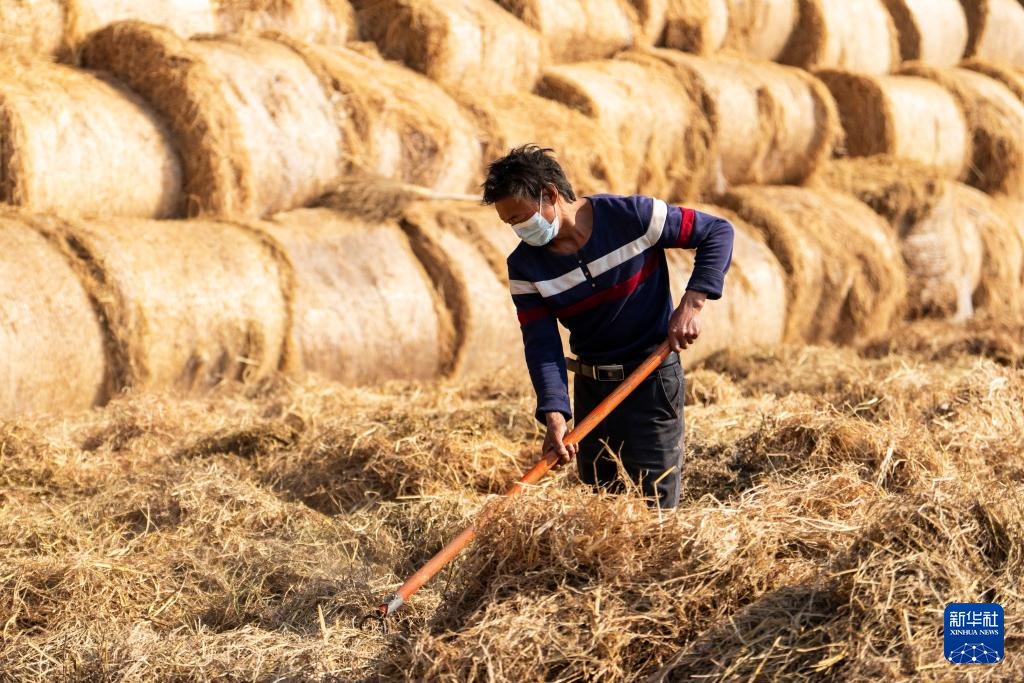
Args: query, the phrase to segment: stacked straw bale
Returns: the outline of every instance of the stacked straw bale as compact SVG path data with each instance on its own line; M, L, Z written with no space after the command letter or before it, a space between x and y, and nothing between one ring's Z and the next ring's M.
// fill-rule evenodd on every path
M353 8L347 0L214 0L221 31L225 33L276 31L287 34L302 42L335 45L342 45L357 33Z
M37 0L33 2L22 0L0 0L0 51L55 57L60 54L64 46L64 8L61 0Z
M1024 6L1017 0L962 0L969 28L969 38L965 54L968 58L973 57L1020 66L1024 66Z
M326 209L301 209L278 215L258 226L277 242L294 271L291 299L292 323L291 332L292 368L351 384L378 383L393 379L422 380L436 378L452 356L454 337L450 316L399 225L393 221L369 222Z
M800 0L800 19L779 61L806 69L829 68L842 69L870 74L883 74L892 71L900 62L900 46L894 22L882 0Z
M141 21L166 28L183 37L188 37L196 34L216 32L219 27L212 0L147 0L143 3L136 0L64 0L65 14L65 41L67 49L73 54L92 33L114 23L125 21Z
M715 206L696 205L695 209L728 219L734 225L734 243L732 264L728 275L725 294L720 300L707 302L702 312L702 331L698 343L682 355L685 365L690 366L718 351L771 346L781 343L785 332L787 302L785 274L778 260L755 229L729 210ZM693 251L673 249L666 251L674 302L679 302L693 267Z
M792 38L793 31L797 28L800 12L798 0L728 0L728 30L723 48L740 52L754 59L776 60L780 58L786 46Z
M584 194L603 192L628 193L633 191L635 179L627 179L623 166L622 156L623 150L619 142L605 133L596 121L559 102L528 93L474 96L467 93L460 93L459 100L474 115L479 136L483 143L483 159L485 163L504 155L512 148L528 143L540 143L551 147L577 193Z
M631 7L635 13L637 23L634 44L636 45L651 46L657 44L661 39L665 31L668 10L671 0L630 0Z
M979 286L974 292L973 299L975 307L996 314L1019 314L1024 306L1024 295L1020 286L1024 265L1024 244L1018 218L1014 220L996 200L980 191L955 182L951 187L957 218L960 222L975 226L982 244L982 268Z
M225 381L252 381L275 373L287 360L286 342L289 325L287 264L278 258L271 244L248 229L230 224L201 221L155 221L131 219L109 219L67 222L53 228L53 234L74 256L75 266L88 292L97 302L111 333L110 351L114 389L171 389L179 391L201 391Z
M799 0L664 0L666 5L664 12L664 46L700 54L708 54L723 49L738 52L755 59L776 60L783 54L799 19Z
M679 79L700 93L704 112L714 130L717 152L718 188L731 184L748 184L801 183L823 161L829 157L840 130L838 113L831 95L821 82L799 69L727 56L702 58L667 49L655 49L649 53L674 68Z
M786 340L811 342L834 341L842 343L861 342L886 330L901 314L906 295L906 274L895 235L885 221L864 204L843 193L795 187L759 187L749 186L731 191L722 197L722 203L758 230L786 272L788 283L788 307L786 317Z
M937 177L932 171L904 164L896 165L885 159L841 162L822 174L829 185L853 192L892 221L902 241L902 251L914 290L909 301L910 312L919 315L953 315L966 318L974 309L994 314L1019 313L1024 303L1020 285L1024 263L1024 232L1006 209L1014 207L1012 201L1001 202L973 188Z
M899 239L908 277L908 313L915 317L924 316L966 318L973 314L973 296L982 279L982 245L977 224L964 218L965 208L956 201L958 195L953 189L955 184L923 166L883 157L835 160L824 166L814 179L814 183L852 194L890 222Z
M409 207L402 218L403 229L407 232L414 251L429 274L452 314L455 338L454 353L444 374L462 378L492 378L501 373L523 373L525 369L520 330L514 306L509 294L504 256L491 240L491 233L513 234L497 217L492 207L475 206L467 202L418 202Z
M0 420L35 412L56 412L86 408L100 403L105 397L104 385L107 372L104 332L89 298L64 254L14 212L0 212L0 321Z
M332 48L287 41L302 55L317 74L335 106L337 123L342 132L345 160L353 169L450 193L467 192L479 184L482 163L480 146L473 121L443 89L431 80L398 64L343 47Z
M74 60L78 49L90 34L111 24L123 21L140 21L167 28L185 38L199 34L226 33L257 33L270 30L286 33L306 42L342 45L356 33L354 12L348 0L145 0L16 0L0 0L0 48L68 60Z
M14 56L0 59L0 183L0 200L32 211L87 215L101 214L164 218L176 214L182 198L182 175L180 157L167 130L148 105L124 87L102 75L55 64Z
M843 71L824 70L817 73L829 88L836 101L845 133L845 149L850 156L866 156L885 154L900 159L920 162L938 170L948 177L956 179L965 176L971 159L971 136L966 118L956 97L940 85L927 79L910 76L873 76Z
M143 95L170 123L181 149L186 175L186 210L189 215L253 217L301 206L328 190L341 169L341 137L330 102L318 79L299 54L280 42L251 36L219 37L185 40L166 29L131 21L110 26L94 34L83 48L83 59L91 66L110 71Z
M799 0L668 0L664 37L665 46L699 54L709 54L722 49L740 53L755 59L779 59L796 29L800 15Z
M710 54L721 49L727 37L729 26L729 9L728 0L668 0L665 10L665 19L663 40L664 46L698 54Z
M1012 92L1020 101L1024 102L1024 69L980 59L971 59L963 62L960 67L984 74L1000 82Z
M953 93L957 98L965 114L972 136L972 159L966 178L967 183L991 194L999 193L1019 196L1024 194L1024 104L1005 86L998 81L975 71L964 69L941 69L915 64L904 69L904 73L931 79Z
M8 47L42 56L73 60L78 49L91 33L115 22L135 20L163 26L182 36L216 32L219 24L210 0L104 0L0 0L0 49Z
M687 91L670 68L654 58L632 56L628 59L605 60L554 66L546 69L538 86L538 93L577 109L597 122L607 137L621 145L624 176L637 192L655 196L695 198L707 182L712 161L713 133L700 108L699 93Z
M605 58L633 45L640 30L636 10L625 0L560 0L557 4L540 0L494 0L501 6L540 33L544 38L550 58L557 62L574 62Z
M901 56L904 61L918 61L936 66L947 67L955 66L964 55L969 35L966 17L960 0L885 0L897 30Z
M1009 220L1015 229L1022 244L1024 244L1024 199L1013 197L999 196L994 198L996 204L1002 212ZM1022 268L1022 280L1021 284L1024 285L1024 268Z
M531 90L539 76L544 57L543 37L490 0L354 0L361 35L375 42L385 57L398 60L450 89L463 89L475 92L502 92Z

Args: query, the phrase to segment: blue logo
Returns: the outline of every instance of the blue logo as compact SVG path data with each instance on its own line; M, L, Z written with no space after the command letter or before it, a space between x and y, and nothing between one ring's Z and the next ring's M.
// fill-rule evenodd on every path
M947 661L958 664L967 664L980 663L991 664L1001 662L1004 656L1004 637L1005 629L1003 608L999 604L991 603L953 603L946 607L944 617L944 655Z

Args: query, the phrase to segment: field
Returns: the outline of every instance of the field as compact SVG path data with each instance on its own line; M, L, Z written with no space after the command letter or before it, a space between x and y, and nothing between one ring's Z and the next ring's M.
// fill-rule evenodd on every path
M387 635L357 629L357 620L495 497L535 457L540 435L531 421L532 395L512 380L435 386L393 384L374 391L279 378L249 389L194 399L154 396L118 399L102 410L60 418L7 422L0 433L3 625L0 671L16 680L535 680L943 680L951 675L942 659L942 611L948 601L1000 602L1006 610L1007 662L972 674L971 680L1016 680L1024 675L1020 654L1024 609L1024 350L1021 326L978 321L964 327L922 322L861 350L787 346L746 354L717 354L687 375L688 440L684 503L676 513L651 513L637 498L590 495L567 470L489 518L480 538L462 558L414 597Z
M177 681L806 682L1024 681L1024 0L0 0L0 681ZM704 307L701 340L685 353L687 438L682 507L652 512L635 492L619 497L587 491L569 467L512 500L500 496L539 456L542 441L505 259L520 240L479 197L491 161L529 142L551 148L577 195L640 194L727 219L735 236L724 296ZM1006 659L979 667L946 662L943 609L952 602L999 603L1005 611ZM478 540L391 616L389 633L361 626L363 617L472 521ZM674 248L644 262L667 268L676 301L698 263L689 227ZM648 266L560 311L564 326L583 307L644 283ZM614 254L665 234L654 213ZM572 227L571 193L561 192L563 225ZM632 231L598 220L594 230Z

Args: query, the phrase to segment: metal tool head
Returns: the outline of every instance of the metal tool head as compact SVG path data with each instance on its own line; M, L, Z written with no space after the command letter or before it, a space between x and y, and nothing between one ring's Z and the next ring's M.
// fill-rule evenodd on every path
M373 612L364 616L359 623L359 628L364 631L367 624L371 624L376 620L376 628L386 634L389 630L387 622L387 617L403 605L404 600L399 593L393 593Z

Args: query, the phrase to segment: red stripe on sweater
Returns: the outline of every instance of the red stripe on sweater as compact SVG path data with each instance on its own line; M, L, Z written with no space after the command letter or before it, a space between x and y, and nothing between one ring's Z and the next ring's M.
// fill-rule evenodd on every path
M680 207L682 211L682 217L679 236L678 240L674 246L677 248L685 248L688 244L690 238L692 234L695 218L695 212L691 209Z
M560 318L570 317L581 313L608 302L626 298L657 270L660 263L657 250L650 250L647 255L640 271L628 279L578 302L557 310L556 315Z
M545 318L550 317L550 312L545 306L539 306L531 309L517 311L517 314L520 325L526 325Z

